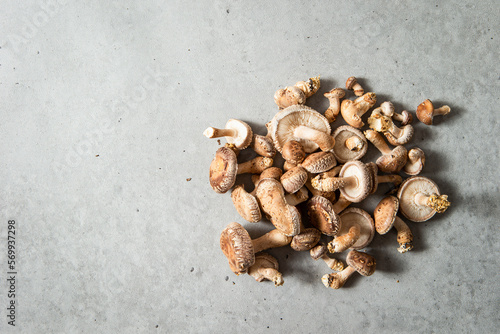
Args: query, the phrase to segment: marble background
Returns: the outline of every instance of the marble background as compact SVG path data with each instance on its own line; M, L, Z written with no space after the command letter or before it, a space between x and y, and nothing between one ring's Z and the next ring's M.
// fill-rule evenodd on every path
M7 333L205 333L213 332L302 333L325 332L380 333L492 333L499 329L499 164L498 153L500 5L495 1L341 1L337 2L309 1L270 2L266 1L84 1L43 0L3 3L0 15L0 278L0 332ZM453 110L430 126L415 123L415 138L407 147L420 146L428 157L423 175L434 179L453 204L449 210L427 222L409 224L415 235L415 250L399 255L394 232L376 236L367 251L377 258L377 272L368 279L355 274L341 290L325 289L319 278L330 271L324 264L310 260L308 252L296 252L287 247L270 251L279 261L286 284L276 289L271 282L257 283L249 275L235 276L219 248L219 232L233 220L244 224L254 238L272 229L270 223L245 224L232 205L229 194L217 195L208 184L208 167L219 144L201 135L206 126L223 127L229 117L250 123L256 133L265 134L265 125L277 110L272 97L277 89L320 73L323 87L307 104L322 112L329 106L322 94L354 75L382 101L392 100L398 110L414 110L426 97ZM7 220L16 220L17 281L16 286L16 328L7 325ZM385 185L359 206L371 212L389 187ZM378 155L373 148L363 161L373 161Z

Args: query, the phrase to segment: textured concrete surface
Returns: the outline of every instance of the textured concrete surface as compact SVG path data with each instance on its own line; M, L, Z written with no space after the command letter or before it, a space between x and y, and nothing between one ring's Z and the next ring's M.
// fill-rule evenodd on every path
M178 1L94 1L78 2L41 0L3 3L0 19L0 137L0 333L103 333L298 332L405 333L496 333L500 324L498 201L499 39L500 7L497 1L394 1L290 2L206 1L189 3ZM453 204L449 210L425 223L409 223L415 235L415 250L403 255L396 252L395 232L375 237L367 251L377 258L377 273L367 278L356 275L339 291L324 288L319 278L330 269L289 248L270 250L279 260L286 283L281 287L232 274L218 246L220 232L230 221L242 222L228 196L214 193L208 183L208 167L218 144L201 136L206 126L223 126L229 117L248 121L257 133L266 134L264 125L277 112L272 97L277 89L317 74L322 76L322 89L307 103L322 112L328 107L323 94L355 74L366 88L377 93L379 102L391 99L398 110L414 110L425 98L451 106L452 112L429 127L417 123L415 138L408 147L419 146L428 154L424 175L434 179ZM16 327L8 326L7 231L9 218L16 220ZM245 224L254 238L272 229L269 223ZM372 212L388 187L384 187L360 206ZM376 159L374 148L364 161Z

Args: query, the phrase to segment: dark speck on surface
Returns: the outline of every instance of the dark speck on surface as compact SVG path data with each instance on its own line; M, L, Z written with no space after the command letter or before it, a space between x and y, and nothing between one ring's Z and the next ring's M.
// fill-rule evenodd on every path
M235 282L233 280L232 284L235 285Z
M225 281L228 281L229 279L229 277L227 275L225 278Z
M190 272L193 272L194 271L194 267L191 267Z
M139 212L139 209L137 209L137 212Z
M156 325L155 327L158 328L160 326Z
M226 11L229 15L230 12L228 8Z
M187 178L186 181L188 181L188 182L192 180L192 178Z

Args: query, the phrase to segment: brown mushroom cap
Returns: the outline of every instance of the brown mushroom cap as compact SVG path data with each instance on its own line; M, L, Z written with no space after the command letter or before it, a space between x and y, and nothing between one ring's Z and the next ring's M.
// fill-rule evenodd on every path
M262 219L260 208L256 198L245 190L243 185L237 185L231 193L231 197L234 205L238 213L246 220L253 223L258 222Z
M416 113L417 118L423 123L427 125L432 125L433 121L433 115L434 107L432 103L429 99L426 99L425 101L420 104L417 108Z
M290 245L293 250L300 251L304 251L309 250L315 246L319 242L321 237L321 233L318 229L314 228L307 228L300 233L294 236Z
M372 182L370 172L364 163L357 161L350 161L345 163L341 170L339 174L340 177L356 177L356 183L348 183L345 187L340 188L340 192L343 194L346 199L352 202L358 203L367 197L372 189Z
M321 196L313 196L307 204L307 210L310 222L314 226L318 229L324 234L330 236L335 236L338 232L341 222L339 217L334 210L333 205L330 201L325 198Z
M416 147L411 149L408 152L408 160L406 164L403 169L406 174L411 175L418 175L422 170L425 165L425 154L420 148Z
M251 145L252 149L258 154L265 157L272 158L274 157L276 153L276 149L274 147L273 141L269 137L255 134Z
M317 260L324 256L323 255L327 254L328 248L327 250L327 246L323 244L320 244L310 249L310 255L312 259Z
M285 160L290 163L296 165L300 163L305 159L306 155L304 148L301 143L295 140L290 140L283 145L282 151L282 155Z
M400 206L400 212L408 219L415 222L421 222L426 221L433 217L436 212L433 208L423 205L418 205L415 201L415 196L419 193L429 196L433 194L441 195L439 189L436 183L428 178L420 176L414 176L405 180L400 186L397 196L399 198Z
M220 247L224 254L227 258L231 269L235 274L239 275L247 272L248 268L255 262L255 256L252 241L248 233L240 224L233 222L226 227L221 234L220 241Z
M399 201L396 197L392 196L388 196L381 200L375 209L374 214L375 228L378 233L382 235L387 233L393 226L399 207Z
M362 132L355 128L347 125L338 127L332 134L335 140L335 144L333 150L332 150L337 160L341 163L345 163L352 160L357 160L361 158L366 154L368 145L365 137ZM363 144L358 150L350 150L346 145L346 140L352 137L358 137Z
M351 267L355 269L358 273L364 276L368 276L372 275L375 271L376 267L376 261L374 257L366 253L353 250L348 253L346 260L347 264Z
M308 156L304 160L301 165L306 170L310 173L321 173L327 171L336 166L337 162L333 153L329 152L316 152L318 153L313 153Z
M277 105L281 109L294 105L301 105L305 103L306 99L306 94L300 88L295 86L286 87L275 92L274 96L274 100Z
M284 189L289 193L294 193L304 186L308 178L307 171L303 168L298 166L289 170L282 175L280 179Z
M274 117L268 129L277 150L281 153L284 144L290 140L295 140L300 142L303 146L306 153L314 152L319 146L314 142L310 140L295 137L294 132L298 127L303 126L322 132L329 135L331 132L331 128L327 119L320 113L313 109L303 105L293 105L278 112Z
M237 164L237 159L236 155L232 149L226 147L222 147L217 150L215 158L212 161L210 167L209 180L210 178L210 184L214 190L218 193L224 193L228 191L235 183L238 165Z
M265 275L263 269L273 269L277 271L279 270L279 265L278 261L274 257L269 254L265 253L258 253L255 257L255 261L253 265L248 268L248 274L253 277L254 277L257 282L262 282L263 280L272 278ZM283 280L281 274L276 272L275 271L276 275L273 279L276 286L279 286L283 284Z
M369 245L372 240L374 236L375 230L374 222L371 216L365 211L361 209L351 207L346 209L340 214L341 226L339 231L337 235L340 236L348 233L350 228L355 225L358 225L360 228L360 236L359 238L350 249L361 249Z
M377 166L382 172L389 173L397 173L403 168L407 161L407 151L405 147L400 145L395 147L390 154L385 154L379 157L376 161Z

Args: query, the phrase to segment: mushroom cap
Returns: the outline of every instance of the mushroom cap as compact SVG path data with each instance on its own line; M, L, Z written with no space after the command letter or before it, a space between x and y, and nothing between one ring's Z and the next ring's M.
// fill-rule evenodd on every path
M227 258L231 269L235 274L239 275L247 272L248 268L255 262L255 256L252 241L247 231L239 223L233 222L228 225L222 232L220 238L220 247L224 254Z
M324 93L324 96L328 98L339 98L339 99L344 97L345 95L345 90L341 88L335 88L326 93Z
M399 145L392 150L390 154L383 155L376 160L376 164L381 171L387 173L397 173L403 168L407 161L407 149L403 146Z
M253 223L258 222L262 219L260 208L256 198L245 190L243 185L237 185L231 193L231 197L234 205L238 213L246 220Z
M252 146L253 150L258 154L265 157L272 158L275 156L276 152L273 142L269 137L255 134L253 137Z
M279 270L279 264L276 258L269 254L261 252L255 255L255 263L248 268L248 274L255 278L259 282L265 281L266 277L258 270L261 268L269 268Z
M335 144L332 151L336 158L340 163L345 163L352 160L357 160L361 158L366 154L368 145L365 137L362 132L355 128L347 125L338 127L332 134L335 140ZM347 139L354 136L358 137L363 143L363 146L357 151L352 151L346 147L345 143Z
M229 148L225 147L220 147L216 152L215 158L212 161L210 167L209 180L210 178L210 184L214 190L218 193L224 193L228 191L234 184L236 179L237 169L238 168L237 159L235 152Z
M381 111L384 116L392 117L395 111L393 103L389 101L384 101L386 102L381 103L380 107L379 107Z
M301 165L306 170L310 173L321 173L327 171L336 166L337 162L333 153L329 152L316 152L318 153L313 153L308 156L304 160Z
M427 99L419 105L418 106L416 111L416 115L419 120L423 123L427 125L432 125L433 119L433 115L434 107L432 102L428 99Z
M346 81L346 89L351 90L353 86L357 83L357 79L353 76L349 77Z
M401 128L402 132L403 131L401 136L399 137L395 137L392 133L388 132L384 132L384 134L388 140L388 142L392 145L396 146L397 145L403 145L409 142L411 139L414 133L414 128L409 124L408 124Z
M347 264L356 270L360 274L364 276L368 276L372 275L375 271L376 267L376 261L374 257L368 254L354 250L353 250L348 253L346 260Z
M377 178L378 173L378 169L377 165L373 162L370 162L366 164L366 165L370 171L370 173L372 180L372 184L370 194L371 194L375 193L378 187L378 176Z
M412 123L413 119L413 118L412 114L405 110L404 109L401 113L403 119L401 123L402 126Z
M302 126L310 128L329 134L331 133L331 128L327 119L321 114L312 108L302 105L293 105L277 113L271 122L270 129L270 133L276 148L281 153L284 144L290 140L295 140L300 142L303 146L306 153L314 152L318 148L317 144L310 140L294 137L294 131L297 127Z
M301 143L295 140L291 140L286 142L283 146L282 151L282 155L285 160L290 163L296 165L300 163L305 159L306 155L304 148Z
M286 87L275 92L274 96L274 100L280 109L288 107L294 105L300 105L304 104L306 100L306 96L305 92L300 89L299 87L295 86Z
M320 244L310 249L310 255L312 259L317 260L327 253L328 250L326 245L322 244Z
M400 202L400 212L408 219L415 222L420 222L427 221L435 215L436 211L428 206L422 205L418 205L415 201L415 196L419 193L429 196L433 194L441 195L439 189L436 183L428 178L420 176L414 176L405 180L400 186L397 196Z
M266 214L270 216L271 223L282 233L287 236L294 236L300 232L301 224L301 217L299 211L293 206L287 205L285 197L284 190L280 182L271 178L261 179L258 185L255 194L260 204L262 211Z
M304 186L307 180L308 176L307 172L303 167L298 166L291 169L286 172L282 175L280 179L284 189L289 193L294 193Z
M283 174L283 171L278 167L269 167L262 171L262 172L259 177L260 179L269 178L273 178L279 180Z
M369 245L373 238L375 233L375 229L374 222L371 216L365 211L361 209L351 207L346 209L340 214L341 226L338 235L342 235L347 234L352 226L357 225L360 227L360 236L359 238L350 249L361 249Z
M310 222L314 226L318 229L324 234L330 236L334 236L338 233L341 223L339 216L334 212L333 205L330 201L322 196L314 196L307 202L307 210Z
M404 167L404 172L409 175L418 175L422 170L425 165L425 156L424 152L420 148L416 147L411 149L408 152L408 161L407 163ZM411 163L410 160L418 160L414 163Z
M253 132L250 126L246 123L242 121L234 119L230 119L226 124L225 128L235 130L237 131L237 137L226 137L227 142L235 145L239 149L244 149L248 147L251 143L253 138Z
M382 235L387 233L392 227L394 223L399 207L399 200L394 196L387 196L379 202L377 206L374 211L374 216L375 228L378 233Z
M349 183L349 184L339 189L344 196L347 200L356 203L360 202L367 197L372 189L372 182L370 171L367 166L363 163L359 161L355 160L356 161L350 161L345 163L340 172L339 176L344 178L353 176L358 181L353 184Z
M307 228L300 233L294 236L290 244L291 248L297 251L304 251L312 249L319 242L321 237L321 233L318 229L314 228Z

